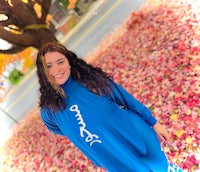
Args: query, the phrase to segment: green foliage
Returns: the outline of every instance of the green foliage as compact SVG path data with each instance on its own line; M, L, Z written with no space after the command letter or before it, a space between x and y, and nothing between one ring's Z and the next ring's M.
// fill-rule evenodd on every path
M23 75L19 70L15 69L10 73L8 78L11 83L13 84L17 84L21 79Z
M62 7L67 8L69 4L68 0L56 0Z
M76 25L76 21L74 20L73 19L70 23L70 28L74 28Z

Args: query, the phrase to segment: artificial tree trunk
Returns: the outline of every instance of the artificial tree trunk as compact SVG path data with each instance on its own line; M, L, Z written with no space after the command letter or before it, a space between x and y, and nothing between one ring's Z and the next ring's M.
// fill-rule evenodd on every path
M7 54L11 54L19 52L28 47L31 46L38 49L45 43L54 41L58 41L54 35L51 31L46 23L46 19L51 5L51 0L1 0L0 5L0 15L4 15L5 19L0 20L0 38L6 41L12 45L9 49L2 49L0 46L0 53ZM41 14L37 9L41 9Z

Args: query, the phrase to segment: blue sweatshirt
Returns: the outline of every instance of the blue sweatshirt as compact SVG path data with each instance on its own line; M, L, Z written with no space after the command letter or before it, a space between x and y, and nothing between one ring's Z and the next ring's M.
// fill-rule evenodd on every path
M164 153L161 149L160 144L154 131L151 126L155 125L156 120L148 109L142 104L134 98L124 89L116 83L114 84L111 98L97 95L91 92L80 83L74 80L70 77L65 84L61 85L67 97L66 101L67 105L65 109L54 114L50 108L45 108L41 109L41 116L43 121L49 130L57 134L66 136L69 139L98 167L102 167L111 172L147 172L152 171L167 172L168 163Z

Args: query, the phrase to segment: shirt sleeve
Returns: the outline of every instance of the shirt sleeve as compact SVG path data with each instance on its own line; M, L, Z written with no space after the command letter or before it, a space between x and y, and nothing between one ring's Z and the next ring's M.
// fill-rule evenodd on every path
M156 124L157 120L153 117L151 112L147 107L137 100L121 86L119 84L115 83L114 84L112 89L111 98L119 105L125 107L125 108L134 112L138 115L151 126L154 126Z
M42 120L46 126L48 130L56 134L64 136L62 135L64 135L63 133L55 123L51 115L52 115L51 112L49 112L46 108L45 110L43 109L39 111L41 112L40 113Z

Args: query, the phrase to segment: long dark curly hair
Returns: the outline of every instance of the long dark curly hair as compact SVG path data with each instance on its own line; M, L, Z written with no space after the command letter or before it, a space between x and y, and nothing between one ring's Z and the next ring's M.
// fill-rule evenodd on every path
M46 65L44 57L46 53L51 52L58 52L64 55L67 59L68 60L71 67L71 73L72 79L76 80L80 82L87 88L92 92L101 96L104 95L110 96L111 86L113 82L112 77L105 73L101 68L95 67L91 65L86 63L83 59L78 58L76 54L73 52L68 50L65 46L60 43L56 42L50 42L52 43L45 44L39 51L37 55L36 65L37 67L37 74L39 79L40 87L40 100L39 105L41 108L48 107L52 109L55 112L66 107L66 101L63 100L68 97L67 96L59 85L55 83L48 74Z

